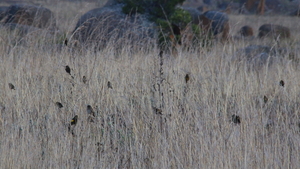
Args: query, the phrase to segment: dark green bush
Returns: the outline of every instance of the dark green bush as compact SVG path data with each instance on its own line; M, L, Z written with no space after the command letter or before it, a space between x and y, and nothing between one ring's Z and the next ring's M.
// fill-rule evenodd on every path
M127 14L137 11L139 13L146 13L150 14L150 17L155 18L160 18L165 19L172 15L174 13L176 5L183 3L186 0L124 0L125 7L124 5L123 10L123 12Z
M123 0L125 5L123 8L123 12L127 14L141 13L142 14L148 14L150 20L156 23L159 27L159 44L164 48L173 45L174 41L180 44L181 42L181 36L180 32L186 28L190 23L194 32L195 38L202 41L200 27L197 25L191 24L192 18L190 14L186 11L182 9L175 7L180 4L181 4L186 0Z
M172 39L169 37L172 36L174 37L173 41L180 43L181 36L180 34L180 30L183 30L191 21L192 20L190 14L182 9L177 8L174 11L170 16L168 19L164 19L158 18L155 20L155 23L160 26L159 43L160 44L164 46L168 46L173 45L169 43ZM178 31L175 30L178 29Z

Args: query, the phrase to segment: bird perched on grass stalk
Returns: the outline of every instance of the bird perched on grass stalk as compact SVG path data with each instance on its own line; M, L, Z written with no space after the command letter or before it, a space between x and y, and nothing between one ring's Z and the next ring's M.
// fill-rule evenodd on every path
M241 121L240 117L236 115L232 115L232 122L236 124L240 124L241 122Z
M9 87L11 90L15 90L15 86L11 83L9 83Z
M78 120L78 115L75 115L73 119L72 119L70 124L72 125L76 125Z
M108 88L113 89L112 85L110 81L109 80L107 84Z
M78 120L78 115L75 115L71 121L70 122L69 127L68 125L69 132L71 129L71 127L76 125Z
M71 75L71 70L69 66L67 64L65 67L65 71L69 74Z
M87 79L86 76L83 76L82 80L85 85L87 83Z
M94 122L95 120L95 113L91 105L87 105L87 112L89 116L88 119L89 122Z
M279 83L280 85L280 86L284 87L285 83L282 79Z
M95 113L91 105L87 105L87 113L92 116L95 117Z
M185 78L186 84L190 79L190 78L189 74L186 74Z
M71 69L67 64L65 67L65 71L70 75L71 75L72 78L74 79L74 76L72 76L71 74Z
M62 108L63 107L62 103L58 102L55 103L58 108Z
M268 101L268 97L266 96L264 96L264 103L267 103Z

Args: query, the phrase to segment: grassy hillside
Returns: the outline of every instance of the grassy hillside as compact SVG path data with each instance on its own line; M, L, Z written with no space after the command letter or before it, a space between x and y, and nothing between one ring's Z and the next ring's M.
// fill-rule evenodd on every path
M187 51L179 48L176 56L166 53L160 57L158 49L144 50L134 54L127 52L126 47L121 54L116 55L110 46L106 49L95 53L91 50L80 51L54 45L42 34L21 43L5 31L0 31L0 88L0 163L2 168L273 168L300 168L300 121L299 117L300 101L300 70L297 62L289 59L291 55L296 58L298 57L299 18L281 16L277 17L238 16L230 15L231 35L235 35L240 27L247 24L253 26L256 35L260 25L264 23L284 24L292 29L292 39L277 43L271 40L232 41L226 44L216 43L212 48ZM237 50L251 44L264 45L287 48L288 52L271 65L255 66L243 59L233 60ZM69 3L64 2L57 4L44 4L55 12L62 33L70 35L79 16L93 7L92 3ZM91 105L96 113L92 123L88 120L87 105ZM78 115L78 123L68 131L69 124L74 115ZM233 123L232 118L234 114L240 117L241 124ZM65 70L66 65L71 67L71 76ZM63 107L59 109L55 102L61 102ZM15 90L9 88L9 82L15 86ZM284 80L284 87L279 84L280 80ZM83 76L87 77L87 82L83 83ZM190 79L186 82L186 77L188 73ZM113 86L108 89L108 82Z

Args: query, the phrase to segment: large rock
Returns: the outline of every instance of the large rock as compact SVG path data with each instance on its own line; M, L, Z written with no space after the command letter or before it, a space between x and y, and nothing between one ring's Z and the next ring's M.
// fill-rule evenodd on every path
M214 11L207 11L200 16L200 18L205 29L212 31L212 32L215 36L222 33L222 37L223 39L227 39L228 38L229 30L229 19L227 14L222 12Z
M276 37L283 38L290 38L290 29L286 27L280 25L270 24L266 24L262 25L259 29L259 32L258 37L261 38L265 37L269 37L278 38Z
M56 21L54 15L49 9L39 6L28 5L22 4L16 4L8 7L4 14L5 16L3 23L7 24L10 23L25 25L31 26L33 27L47 29L52 30L56 30Z
M9 23L5 24L0 24L0 30L2 33L2 40L6 42L6 44L14 45L31 46L42 46L52 44L56 42L57 42L57 40L54 35L52 31L47 31L49 30L26 25L13 23Z
M78 42L82 45L89 46L95 45L101 49L107 47L115 47L119 48L128 45L132 47L139 47L137 48L145 47L156 40L155 35L154 23L150 22L145 15L138 15L138 14L130 16L123 13L122 10L123 4L118 4L116 5L111 5L91 10L82 16L77 23L70 41L74 41Z
M252 37L254 35L253 32L253 28L250 26L246 25L242 27L241 27L238 33L243 37Z

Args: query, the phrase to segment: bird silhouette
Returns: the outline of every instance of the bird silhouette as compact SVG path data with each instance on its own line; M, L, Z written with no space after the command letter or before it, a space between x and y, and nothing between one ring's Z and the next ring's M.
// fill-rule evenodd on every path
M189 74L186 74L185 78L186 84L190 79L190 78Z
M163 115L162 112L162 110L158 108L154 107L152 108L155 110L155 114L159 115Z
M91 105L87 105L87 113L92 116L95 117L95 113Z
M58 106L60 108L64 107L63 106L62 103L58 102L55 103L57 107Z
M65 66L65 70L74 80L74 76L71 75L71 68L67 65Z
M76 136L74 132L74 127L76 126L78 119L78 115L75 115L70 122L68 126L68 130L70 131L73 136ZM72 127L73 125L73 129Z
M69 131L71 131L71 127L76 125L78 120L78 115L75 115L70 122L69 126L68 127ZM72 134L73 134L73 133L72 132Z
M240 117L236 115L232 115L232 122L236 124L240 124L241 122L241 121Z
M67 64L65 67L65 71L69 74L71 75L71 70L69 66Z
M15 86L11 83L9 83L9 87L11 90L15 90Z
M282 79L279 83L280 85L280 86L284 87L285 83Z
M83 76L82 80L85 85L87 81L87 80L86 76Z
M67 37L64 41L65 46L68 46L68 40Z
M110 81L109 80L107 84L108 88L113 89L112 85Z
M264 96L263 100L264 98L264 103L267 103L268 101L268 100L267 96Z
M70 124L72 125L76 125L78 120L78 115L75 115L71 121Z

